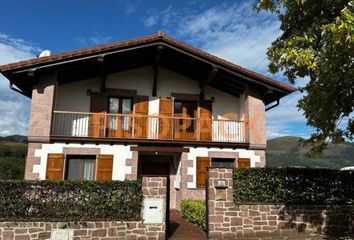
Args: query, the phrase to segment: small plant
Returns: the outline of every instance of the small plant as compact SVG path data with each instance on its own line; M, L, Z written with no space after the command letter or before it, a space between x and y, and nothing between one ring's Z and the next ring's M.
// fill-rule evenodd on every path
M190 222L197 226L199 228L204 231L206 231L206 206L204 201L198 200L182 200L181 205L181 213L182 217L186 219Z

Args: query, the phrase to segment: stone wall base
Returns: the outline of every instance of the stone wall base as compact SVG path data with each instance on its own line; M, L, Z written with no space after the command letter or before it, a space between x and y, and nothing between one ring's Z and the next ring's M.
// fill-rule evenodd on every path
M208 199L209 239L354 239L354 205L319 205L311 204L307 205L295 204L281 204L277 205L273 204L246 204L238 205L234 204L233 199L232 169L213 168L209 168L209 180ZM220 179L226 180L226 188L218 188L217 184Z
M0 240L18 240L51 239L52 231L56 229L73 229L73 239L78 240L90 239L94 240L113 239L165 239L165 231L164 226L160 224L154 225L153 224L149 225L136 221L125 222L115 221L89 221L91 222L79 223L55 222L0 222Z

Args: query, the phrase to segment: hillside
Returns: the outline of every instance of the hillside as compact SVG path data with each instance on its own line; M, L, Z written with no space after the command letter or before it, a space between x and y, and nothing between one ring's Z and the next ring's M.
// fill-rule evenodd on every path
M0 179L23 179L25 161L25 157L27 152L27 145L25 142L27 141L27 137L17 135L13 135L15 136L0 137Z
M310 158L305 156L308 151L310 147L304 147L299 144L299 140L302 138L288 136L290 137L282 137L268 140L267 144L267 166L272 167L301 167L324 168L328 168L339 169L343 167L350 166L354 166L354 143L348 143L336 145L330 144L321 157Z

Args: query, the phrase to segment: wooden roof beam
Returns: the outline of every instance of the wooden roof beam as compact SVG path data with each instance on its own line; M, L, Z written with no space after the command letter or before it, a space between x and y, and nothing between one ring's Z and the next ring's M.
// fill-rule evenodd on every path
M153 69L154 72L153 79L152 96L157 96L157 84L159 68L161 60L162 51L164 47L162 45L158 45L155 58Z
M101 81L101 91L103 94L106 90L106 79L107 75L104 61L105 55L100 55L97 57L97 61L99 62Z
M212 68L206 80L202 82L199 82L200 94L200 99L203 100L204 98L204 87L208 84L214 80L218 72L218 67L216 65L212 65Z

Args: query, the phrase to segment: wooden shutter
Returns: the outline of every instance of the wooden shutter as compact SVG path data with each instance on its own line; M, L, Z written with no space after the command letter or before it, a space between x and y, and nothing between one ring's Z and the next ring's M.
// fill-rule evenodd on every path
M49 180L61 180L63 179L64 161L64 154L48 154L47 161L46 179Z
M250 159L246 158L239 158L237 161L237 167L240 168L250 168Z
M103 137L104 133L105 125L105 117L104 113L106 113L108 107L107 98L104 94L100 93L92 93L91 95L90 108L90 112L93 113L100 113L98 114L92 114L90 117L90 136L93 137L100 138L98 137Z
M197 157L197 188L204 188L208 177L207 176L207 168L210 167L210 158L208 157Z
M199 108L200 128L200 140L208 141L212 139L212 102L209 100L203 100L198 104L200 104Z
M98 155L97 167L97 171L96 180L112 180L113 159L113 155Z
M173 113L173 104L174 102L172 98L165 98L161 97L160 100L159 109L159 117L160 115L159 122L159 139L171 139L172 137L173 118L172 120Z
M147 96L135 96L134 99L134 114L137 115L142 115L140 116L134 117L134 138L146 138L147 134L148 127L148 115L149 97ZM142 116L146 116L147 117L142 117Z

